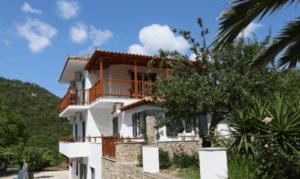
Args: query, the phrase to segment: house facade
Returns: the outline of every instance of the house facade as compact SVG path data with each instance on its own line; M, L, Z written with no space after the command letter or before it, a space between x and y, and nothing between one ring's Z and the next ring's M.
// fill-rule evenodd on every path
M158 90L155 84L156 77L159 75L167 78L169 73L169 67L166 65L162 67L158 65L165 59L155 57L95 50L91 56L78 56L68 57L59 80L60 83L69 84L68 90L60 104L60 117L67 118L73 127L73 131L72 136L62 138L59 143L59 151L69 159L69 178L75 179L78 178L82 179L89 178L93 179L104 178L112 178L112 175L117 175L114 170L110 176L110 165L116 165L108 162L136 162L137 155L140 153L141 146L147 143L155 144L172 154L177 150L185 150L188 152L196 151L200 147L197 129L192 121L185 120L182 125L183 130L179 133L174 132L171 128L164 126L156 129L156 123L165 118L165 110L154 105L150 96ZM204 115L205 126L209 121L209 115ZM150 61L155 62L150 66L148 65Z

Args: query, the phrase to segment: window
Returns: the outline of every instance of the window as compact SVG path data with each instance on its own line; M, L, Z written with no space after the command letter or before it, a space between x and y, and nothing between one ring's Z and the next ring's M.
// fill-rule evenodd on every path
M92 167L90 167L91 171L91 179L95 179L95 169Z
M166 124L166 130L167 136L174 137L178 136L178 133L182 133L184 131L183 122L180 120L174 120Z
M78 136L78 127L76 123L75 125L75 138L77 138ZM76 140L77 139L75 139L75 140Z
M78 163L76 160L75 164L76 162L75 168L76 166L75 173L78 177L78 166L79 168Z
M86 132L85 131L85 121L82 121L82 137L85 137L86 133L85 135Z
M135 113L132 115L132 119L133 135L135 137L139 137L143 136L146 132L146 128L145 113L141 112L137 113Z
M192 121L194 121L190 118L186 120L185 121L185 132L187 133L191 133L192 131L193 125Z
M114 117L112 123L113 121L113 136L117 136L119 134L118 129L118 117Z

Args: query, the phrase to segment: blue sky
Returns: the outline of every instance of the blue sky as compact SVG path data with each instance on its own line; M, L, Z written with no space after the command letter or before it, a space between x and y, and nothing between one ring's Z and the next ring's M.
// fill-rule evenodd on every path
M0 76L7 78L36 83L61 97L65 94L67 86L58 83L58 79L68 54L74 55L90 53L95 47L106 50L150 54L155 54L158 48L175 49L189 55L188 46L182 38L169 31L174 28L190 30L196 37L199 31L197 27L196 20L198 17L202 17L205 25L209 28L208 42L211 42L217 31L218 23L217 18L221 12L228 6L228 0L150 0L152 1L132 0L125 1L119 0L111 0L107 1L101 0L86 1L72 0L30 0L26 1L16 0L0 1ZM287 21L293 19L297 14L297 10L295 6L290 6L280 11L270 18L266 17L262 21L253 23L250 28L245 31L245 35L255 32L259 38L263 38L267 33L269 26L272 25L273 34L276 34Z

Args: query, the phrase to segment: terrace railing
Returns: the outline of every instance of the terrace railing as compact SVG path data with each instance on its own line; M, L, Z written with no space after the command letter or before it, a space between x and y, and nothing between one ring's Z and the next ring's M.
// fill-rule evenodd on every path
M136 98L140 98L149 95L151 95L156 92L157 89L154 83L150 81L138 81L137 80L136 85L134 80L114 79L104 79L104 81L103 82L99 81L92 86L89 91L89 101L90 103L96 100L98 97L103 96L116 96L123 97Z
M66 94L61 101L60 106L60 111L63 111L67 106L72 105L83 105L88 102L85 96L87 95L87 90L71 89L69 88Z
M92 136L83 137L79 137L67 136L69 137L64 137L60 138L60 140L58 141L67 143L82 142L88 142L101 143L101 136L97 136L91 137Z

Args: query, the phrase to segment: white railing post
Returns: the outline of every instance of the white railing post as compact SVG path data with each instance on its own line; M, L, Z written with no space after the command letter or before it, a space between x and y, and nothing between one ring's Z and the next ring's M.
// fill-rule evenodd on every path
M142 150L143 162L143 170L144 172L153 173L159 173L159 151L157 146L143 146Z
M226 148L200 148L199 154L200 170L201 179L226 179L228 178L227 159Z

